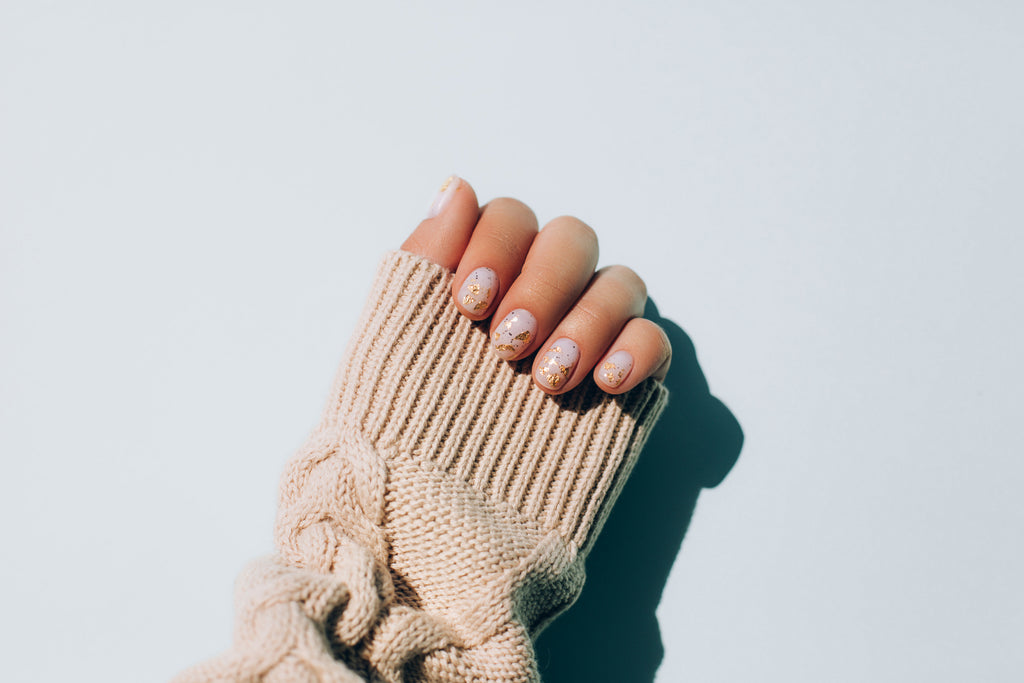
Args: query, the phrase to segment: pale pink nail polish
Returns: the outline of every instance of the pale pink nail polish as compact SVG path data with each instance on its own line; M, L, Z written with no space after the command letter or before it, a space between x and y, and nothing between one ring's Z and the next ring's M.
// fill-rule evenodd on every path
M480 267L471 272L464 281L457 296L458 303L466 310L475 314L482 314L490 305L494 296L498 291L498 279L495 271L486 267Z
M537 324L534 316L524 309L514 309L498 324L492 337L492 348L497 355L504 359L509 359L514 357L525 347L529 344L536 335Z
M461 179L455 175L451 175L445 180L429 208L427 218L434 218L441 214L448 205L461 183Z
M629 374L634 364L634 360L631 354L623 349L610 355L602 364L598 373L601 380L610 387L617 388L625 379Z
M541 385L551 389L557 389L568 381L579 359L579 348L577 344L568 338L560 338L554 342L541 359L535 374L535 378Z

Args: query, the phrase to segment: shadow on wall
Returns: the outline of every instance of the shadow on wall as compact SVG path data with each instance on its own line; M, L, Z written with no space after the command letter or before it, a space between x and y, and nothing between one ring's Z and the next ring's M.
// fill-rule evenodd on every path
M652 681L665 654L655 613L674 561L680 549L701 488L712 488L722 481L738 459L743 440L741 426L724 404L712 396L698 363L692 340L675 323L660 317L654 304L649 301L645 316L663 326L673 346L673 361L665 384L670 392L668 407L651 436L587 560L587 581L578 602L543 631L537 644L537 655L544 683L618 682L647 683Z

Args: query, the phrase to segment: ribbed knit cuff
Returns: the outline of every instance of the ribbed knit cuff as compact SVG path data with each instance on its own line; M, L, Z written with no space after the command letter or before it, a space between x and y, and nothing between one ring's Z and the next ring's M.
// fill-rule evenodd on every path
M666 402L667 392L660 382L648 379L626 394L611 397L588 379L564 396L550 396L533 385L529 360L509 364L491 353L486 323L475 323L460 314L451 297L452 272L421 257L407 252L391 252L382 260L364 312L341 366L324 417L324 426L340 424L357 431L390 457L414 458L467 484L504 509L548 531L553 530L586 552Z

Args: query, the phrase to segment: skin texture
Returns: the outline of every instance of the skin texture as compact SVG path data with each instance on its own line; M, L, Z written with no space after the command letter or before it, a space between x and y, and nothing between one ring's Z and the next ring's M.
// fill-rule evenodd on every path
M658 325L641 317L647 297L645 282L630 268L615 264L595 272L599 251L598 236L592 228L573 216L556 217L539 230L537 218L527 205L512 198L498 198L481 207L469 182L454 176L446 180L430 211L435 214L420 223L402 245L402 249L425 257L455 272L452 295L462 314L477 321L490 319L491 334L500 331L509 312L526 310L536 322L536 331L506 360L517 360L534 354L534 383L552 395L570 391L591 375L599 387L611 394L624 393L648 377L665 378L671 359L671 347L666 334ZM478 268L490 269L481 279ZM480 303L486 293L486 306ZM565 361L575 358L569 367Z

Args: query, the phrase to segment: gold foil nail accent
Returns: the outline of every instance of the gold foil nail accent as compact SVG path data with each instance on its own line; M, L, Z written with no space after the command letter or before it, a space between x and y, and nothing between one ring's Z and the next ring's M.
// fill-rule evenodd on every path
M490 268L480 267L473 271L463 282L459 294L464 309L477 313L486 311L492 303L492 297L497 291L497 281L496 274Z
M537 370L538 379L552 389L557 389L570 378L576 362L575 357L567 364L563 364L563 355L568 354L575 355L576 351L573 347L562 344L557 344L548 348L541 360Z
M535 326L535 322L530 314L524 311L514 310L506 315L493 335L493 349L508 358L525 349L534 336L534 331L528 328Z
M541 367L541 373L548 384L553 388L557 388L563 378L561 375L553 373Z
M602 366L602 375L606 383L612 387L616 387L620 385L623 379L625 372L625 370L610 362L605 362Z
M469 293L464 296L463 303L466 308L475 311L485 310L489 304L488 296L490 293L490 288L481 298L481 286L476 283L469 283L465 286Z

